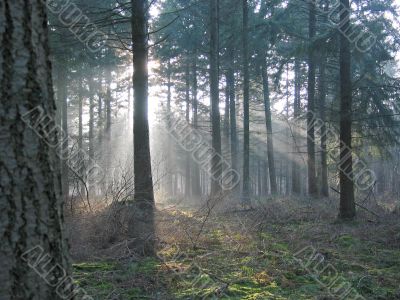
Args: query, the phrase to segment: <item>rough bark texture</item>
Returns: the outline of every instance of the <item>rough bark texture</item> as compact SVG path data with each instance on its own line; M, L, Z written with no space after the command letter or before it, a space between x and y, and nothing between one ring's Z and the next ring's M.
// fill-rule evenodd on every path
M265 119L266 123L267 139L267 151L268 161L269 175L271 194L276 194L277 192L276 171L275 167L274 150L273 142L272 127L272 117L270 105L269 90L268 75L266 66L263 63L262 71L263 85L264 99Z
M250 165L249 167L250 159L250 144L249 117L250 85L249 78L248 37L248 0L242 0L243 20L242 36L243 58L243 115L244 113L243 122L244 138L243 161L243 176L242 181L243 185L242 192L242 201L246 203L250 202Z
M57 284L64 276L56 271L62 268L68 275L70 270L66 243L63 232L63 222L60 163L56 150L58 138L53 132L47 140L52 142L52 147L31 128L27 123L35 122L35 129L43 135L51 129L55 128L55 103L53 94L47 32L47 19L44 1L1 0L0 5L0 91L1 95L0 108L0 236L1 240L0 253L0 300L15 299L63 299L56 292L55 288L46 283L29 264L40 269L44 267L44 263L37 265L35 258L22 255L36 246L37 254L47 255L46 262L51 258L51 266L59 264L60 268L51 270L50 265L44 268L42 273L49 271L47 278L54 276L53 284ZM43 122L36 122L27 117L27 121L22 120L24 115L34 108L48 116L46 130Z
M220 123L219 100L219 27L218 23L219 13L219 0L210 0L210 83L211 105L212 141L212 145L216 155L212 155L211 168L211 173L214 175L211 183L211 195L216 196L220 193L221 189L220 183L218 179L220 178L222 173L221 154L221 136Z
M315 118L314 120L315 108L315 56L314 52L313 45L311 45L309 50L308 65L308 85L307 126L307 153L308 158L307 162L308 172L308 187L309 195L313 197L318 195L316 178L315 159ZM316 27L316 15L315 2L311 1L309 4L309 39L312 44L315 35Z
M147 20L147 11L148 3L144 0L132 0L132 25L133 59L134 71L133 78L134 100L134 173L135 187L133 211L133 218L129 229L131 237L136 238L135 242L135 246L141 249L144 255L154 255L154 200L150 150L148 114L148 53Z
M340 183L340 210L339 217L343 219L349 219L354 218L356 213L354 195L354 187L352 169L352 155L351 151L352 145L351 137L352 119L352 94L351 71L351 58L350 45L348 40L342 33L340 36L340 89L341 93L340 110L340 165L339 177ZM347 28L350 24L349 16L350 9L349 0L340 0L342 7L346 8L341 11L340 19L342 28L347 30Z

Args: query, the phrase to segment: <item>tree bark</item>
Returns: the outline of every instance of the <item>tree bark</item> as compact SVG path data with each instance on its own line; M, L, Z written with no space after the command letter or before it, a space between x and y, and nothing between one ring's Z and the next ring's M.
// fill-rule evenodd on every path
M316 178L315 159L315 110L315 56L313 44L309 47L308 68L308 94L307 117L307 153L308 158L307 162L308 172L308 190L310 196L315 197L318 195ZM309 4L309 40L311 44L315 36L316 26L316 13L315 2L311 1Z
M221 134L220 123L219 100L219 19L219 0L210 0L210 54L210 83L211 105L212 140L212 145L215 153L212 157L211 166L212 181L211 182L211 196L215 197L219 195L221 191L220 179L222 174L221 147Z
M264 62L262 66L263 91L264 95L264 101L265 117L267 136L267 151L268 161L269 175L271 194L277 194L277 187L276 174L274 152L273 140L272 127L272 117L270 103L269 93L268 72Z
M130 236L136 238L135 244L142 249L144 255L154 255L154 199L149 136L148 109L148 62L147 11L148 3L144 0L132 0L132 25L133 59L134 71L133 78L134 100L134 177L135 183L134 202L134 222L130 227Z
M351 71L351 60L350 43L346 36L341 33L340 38L340 99L340 156L339 170L340 192L340 208L339 217L343 219L351 219L355 217L356 213L354 195L354 190L352 160L352 155L351 151L352 147L351 133L352 129L352 94ZM347 30L350 25L350 7L349 0L340 0L341 4L344 9L341 12L340 19L341 27L346 30Z
M185 91L186 113L186 121L188 125L190 122L190 67L189 60L186 64L185 69ZM191 165L190 152L186 151L185 172L185 196L189 198L191 191Z
M196 131L198 128L198 95L197 97L198 92L197 69L197 55L196 51L195 51L193 59L192 81L192 98L193 120L193 126ZM192 192L193 196L201 196L201 195L200 172L198 164L194 163L193 165L192 188Z
M167 196L172 196L175 192L173 188L173 174L172 151L172 144L169 138L167 142L166 166L166 192ZM168 130L172 129L171 128L171 107L172 91L171 93L172 84L171 75L172 77L171 63L170 58L167 63L167 114L166 125Z
M59 136L60 130L55 121L56 110L52 84L51 67L49 55L47 20L45 3L39 0L24 1L20 0L1 0L0 5L0 132L0 232L1 239L0 256L0 300L31 299L35 300L50 299L64 299L69 298L73 286L57 294L56 287L66 287L61 283L71 271L68 255L68 249L63 230L63 208L60 163L58 156ZM52 285L48 284L43 276L50 281Z
M243 121L244 139L243 162L243 176L242 180L243 185L242 192L242 202L249 205L250 199L250 165L249 167L250 159L250 134L249 115L250 87L249 74L248 41L249 43L248 34L248 0L242 0L243 20L242 36L243 58L243 111L244 117Z
M297 160L298 156L296 153L300 150L298 147L298 137L299 137L297 128L295 123L292 129L293 139L293 146L294 158L292 164L292 190L293 194L300 195L301 193L301 188L299 164ZM294 110L294 116L295 122L300 115L301 104L300 106L301 75L300 64L298 59L296 59L294 68L295 76L295 90L293 110Z
M68 153L69 149L68 136L69 138L68 125L68 113L67 90L67 71L65 66L66 62L61 57L61 62L57 69L57 85L58 83L57 92L57 97L62 106L61 111L61 116L63 136L66 138L62 142L61 147L63 153ZM68 160L67 158L61 161L62 186L62 193L64 201L67 201L69 196L69 173Z
M230 115L230 141L231 163L231 167L234 171L238 172L238 144L237 131L236 110L235 87L234 61L235 52L234 48L233 39L233 34L230 38L230 45L228 51L228 69L227 84L229 88L229 101L230 107L229 111ZM237 194L240 194L235 192L239 189L239 185L233 187L232 192L233 198Z
M319 67L318 89L319 91L319 114L320 118L323 123L320 130L321 139L320 144L321 142L321 195L324 197L329 197L328 173L327 160L327 146L326 123L325 125L326 119L326 111L325 113L326 107L326 58L324 53Z

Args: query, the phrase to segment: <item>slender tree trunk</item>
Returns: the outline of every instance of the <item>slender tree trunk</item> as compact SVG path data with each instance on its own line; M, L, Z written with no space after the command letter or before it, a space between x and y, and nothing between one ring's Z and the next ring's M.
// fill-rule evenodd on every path
M320 64L319 71L319 77L318 81L319 91L319 112L320 118L323 123L320 133L321 137L321 195L324 197L328 197L329 195L328 176L327 157L327 145L326 126L325 121L326 123L326 111L325 113L326 105L326 58L327 57L323 56Z
M225 98L224 117L224 124L223 122L224 134L229 146L229 140L230 120L230 88L228 83L228 79L229 75L227 74L225 75L226 81L225 94Z
M219 180L222 174L221 147L220 113L219 110L219 19L219 0L210 0L210 53L210 83L211 105L212 107L211 112L212 134L212 146L216 153L212 158L211 165L212 182L211 183L211 195L214 197L219 195L221 188Z
M297 160L298 156L297 153L300 149L298 147L298 141L299 143L298 137L299 137L296 125L295 123L293 128L292 126L293 142L293 152L294 152L292 164L292 190L293 194L300 195L301 193L301 188L299 164ZM294 110L294 118L296 121L300 114L300 108L301 110L300 101L301 78L300 69L300 63L297 58L295 61L294 73L295 71L295 90L293 110Z
M106 94L106 120L106 128L105 126L106 135L107 139L110 139L111 131L111 127L112 119L111 112L112 114L111 107L112 98L111 91L111 79L112 81L111 74L111 69L108 67L106 71L106 83L107 87Z
M314 119L315 113L315 56L313 48L313 45L311 45L309 50L308 67L308 95L307 118L307 149L308 159L307 163L308 171L308 190L310 196L315 197L318 195L316 178L315 159L315 117ZM316 15L315 2L311 1L309 4L309 41L312 42L315 36L316 26Z
M235 51L233 47L233 35L230 39L230 46L228 50L229 55L228 56L229 60L228 65L228 78L227 76L229 90L229 94L230 110L229 108L230 116L230 142L231 162L231 166L234 171L238 172L238 144L237 131L236 110L235 87L234 61L234 55ZM233 187L232 196L234 197L239 187L239 185Z
M78 120L78 146L80 153L83 153L83 78L80 74L79 79L78 96L79 106L78 111L79 109L78 115L79 113ZM80 181L79 184L81 196L85 196L85 190L84 186ZM82 154L80 158L81 165L83 168L84 164L84 158ZM84 172L80 173L84 175Z
M197 69L197 55L196 51L195 51L193 59L192 74L192 96L193 122L193 126L195 130L198 129L198 95L197 97L198 92ZM200 171L199 167L197 163L193 163L192 190L192 194L195 196L201 196L201 194Z
M271 194L277 194L277 187L276 174L274 152L273 140L272 127L272 117L270 103L269 88L267 68L264 61L262 68L262 76L263 84L264 102L265 116L267 136L267 152L268 160L269 176L270 182Z
M89 155L90 159L94 159L94 93L93 80L94 79L90 78L88 79L89 83Z
M63 283L71 271L68 255L68 246L64 237L63 210L61 183L60 160L57 155L59 143L58 128L55 119L56 109L53 94L47 30L46 6L42 1L2 0L0 4L0 85L0 192L0 226L1 236L0 259L0 300L23 299L41 300L46 299L66 299L70 297L73 281L68 279ZM50 279L52 286L45 281ZM70 289L66 284L72 284Z
M341 95L340 108L340 161L339 165L340 195L340 208L339 217L343 219L351 219L355 217L356 213L354 195L353 171L352 162L352 142L351 138L352 126L352 99L351 66L351 60L350 43L346 36L342 34L340 36L340 91ZM349 0L342 0L340 1L342 8L340 18L340 23L343 30L347 30L350 25L350 7Z
M97 84L97 88L99 92L98 95L98 104L97 102L98 108L98 121L97 125L98 133L98 137L99 145L101 146L103 141L104 127L103 129L104 123L103 104L103 93L100 92L102 88L102 79L100 74L99 78L100 77Z
M243 177L242 202L246 204L250 203L250 197L249 193L250 187L249 159L250 155L250 149L249 112L250 90L249 72L248 43L249 39L248 38L248 0L242 0L243 21L242 36L243 58L243 107L244 121L243 125L244 135L243 165Z
M167 143L166 166L166 192L168 196L170 196L174 195L173 182L173 174L172 151L172 145L170 139L168 139ZM171 67L171 62L169 58L167 65L167 121L166 119L168 131L171 127L171 104L172 94L171 90L172 86L172 82L171 78L172 74Z
M185 91L186 113L186 121L188 125L190 122L190 67L189 60L186 64L185 71ZM191 193L191 164L190 153L186 151L185 174L185 197L189 197Z
M138 247L142 248L145 255L154 255L154 199L149 136L148 109L148 62L147 13L148 3L144 0L132 0L132 25L133 59L134 71L133 78L134 100L134 179L135 183L134 202L134 216L129 229L131 237L136 238L135 242Z
M62 106L61 111L61 115L63 136L66 138L62 142L61 148L63 153L68 153L69 149L68 136L69 138L68 123L68 113L67 90L67 71L65 67L65 62L61 62L57 69L58 74L57 79L58 86L57 91L57 97ZM68 159L66 154L66 158L61 162L62 186L62 193L64 201L67 201L69 197L69 174Z

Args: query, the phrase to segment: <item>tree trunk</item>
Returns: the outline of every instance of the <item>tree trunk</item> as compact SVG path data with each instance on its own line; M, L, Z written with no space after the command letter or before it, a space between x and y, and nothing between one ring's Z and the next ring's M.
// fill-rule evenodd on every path
M242 36L243 58L243 107L244 121L243 125L244 135L243 165L243 177L242 202L246 204L250 204L250 197L249 193L250 185L249 161L250 151L250 142L249 119L249 114L250 88L249 75L248 40L248 0L242 0L243 20Z
M324 197L329 197L328 173L327 160L327 145L326 126L325 121L326 123L326 111L325 113L326 105L326 58L327 57L323 56L321 62L320 61L318 84L319 88L318 87L319 93L319 112L320 118L323 123L320 131L321 139L321 195Z
M79 109L78 115L79 113L78 120L78 147L80 152L78 153L83 153L83 78L80 74L79 78L78 95L79 106L78 111ZM79 181L80 193L83 198L85 194L86 193L84 185L80 182ZM84 164L84 157L82 154L80 158L81 166L85 165ZM85 172L81 172L81 174L85 174Z
M134 176L135 185L133 210L134 217L129 229L131 238L136 238L135 242L137 247L140 247L145 255L154 255L154 199L150 149L148 115L148 55L147 24L147 13L148 3L144 0L132 0L132 31L133 53L133 61L134 71L133 78L134 100Z
M270 103L269 92L269 88L267 68L264 61L262 68L262 76L263 84L264 102L265 116L267 136L267 150L268 162L269 174L271 194L277 194L277 187L276 174L274 154L273 138L272 129L272 117Z
M194 54L193 63L192 80L193 78L192 89L192 94L193 122L193 126L196 131L198 128L198 100L197 95L198 91L197 70L197 53L195 52ZM192 192L193 196L201 196L202 192L201 191L200 174L200 170L198 164L194 162L193 167L192 188Z
M67 90L67 71L65 67L65 62L61 62L57 69L58 72L57 81L58 86L57 91L57 97L62 106L61 112L62 128L64 138L62 142L61 148L63 153L68 153L69 149L68 136L69 138L68 125L68 113ZM67 202L69 195L69 173L68 160L67 158L61 161L62 190L63 200Z
M89 86L89 157L90 161L94 161L94 85L93 81L92 74L89 74L88 82ZM90 187L90 182L94 178L87 178L87 180Z
M212 144L215 154L212 156L211 167L212 180L211 185L211 196L215 197L219 195L221 188L219 180L220 180L222 173L221 148L220 116L219 107L219 19L219 0L210 0L210 53L210 83L211 105L212 140Z
M301 193L301 188L299 164L297 160L300 154L296 155L300 150L298 146L298 137L299 137L297 128L295 123L292 129L293 141L293 153L294 151L292 166L292 190L293 194L300 195ZM294 119L296 120L300 115L300 111L301 107L300 103L301 77L300 70L300 63L297 58L295 61L294 73L295 71L295 90L293 110L294 110Z
M110 139L111 129L112 118L111 113L111 104L112 100L111 89L111 79L112 81L111 74L111 69L108 67L106 71L106 82L107 86L106 97L106 129L105 127L106 134L106 138L109 139Z
M307 162L308 172L308 184L309 196L316 197L318 193L317 188L316 176L315 163L315 129L314 131L315 119L314 117L315 111L315 56L313 48L313 44L309 47L308 70L308 95L307 118L307 150L308 158ZM309 4L309 41L312 43L315 36L316 26L316 15L315 2L311 1Z
M225 75L226 81L225 94L225 98L224 117L224 121L223 125L224 131L224 135L227 141L229 147L229 141L230 115L230 88L228 83L228 79L229 75L227 74Z
M168 138L167 142L166 165L166 192L167 196L172 196L175 192L173 188L173 173L172 150L172 144L170 139ZM172 84L171 78L172 74L171 67L171 62L169 58L167 65L167 114L166 125L168 130L172 129L171 128L171 102L172 94L171 90Z
M227 82L229 89L229 97L230 107L229 111L230 115L230 141L231 163L231 167L234 171L238 172L238 146L237 131L236 110L235 87L234 61L234 54L235 52L233 42L233 35L230 38L230 46L228 50L229 55L228 56L228 73ZM232 192L233 197L239 193L235 192L239 189L239 185L233 187Z
M355 217L356 213L354 195L354 189L352 163L352 155L351 151L352 147L351 135L352 121L352 94L351 71L351 60L350 43L346 36L342 34L340 36L340 91L341 95L340 108L340 161L339 165L340 195L340 208L339 217L343 219L351 219ZM350 9L349 0L341 0L341 6L346 9L341 11L340 19L340 23L344 30L347 31L350 24Z
M59 128L55 121L56 111L52 85L51 67L49 56L46 9L45 4L39 0L24 1L20 0L1 0L0 5L0 42L1 46L0 59L0 152L0 230L2 239L0 253L0 300L31 299L35 300L50 299L68 299L71 295L73 283L69 278L63 283L71 271L68 256L68 248L63 229L63 202L62 204L60 161L57 148L59 144ZM65 284L72 284L69 289Z
M185 71L185 91L186 113L186 121L188 125L190 122L190 69L189 60L186 64ZM185 172L185 196L189 198L191 191L191 165L190 152L186 151Z

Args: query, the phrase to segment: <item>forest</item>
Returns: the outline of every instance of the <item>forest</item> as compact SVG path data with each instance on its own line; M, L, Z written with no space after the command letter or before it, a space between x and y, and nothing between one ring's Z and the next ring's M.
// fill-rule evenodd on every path
M0 300L248 299L305 300L397 300L400 296L400 0L10 0L0 1Z

